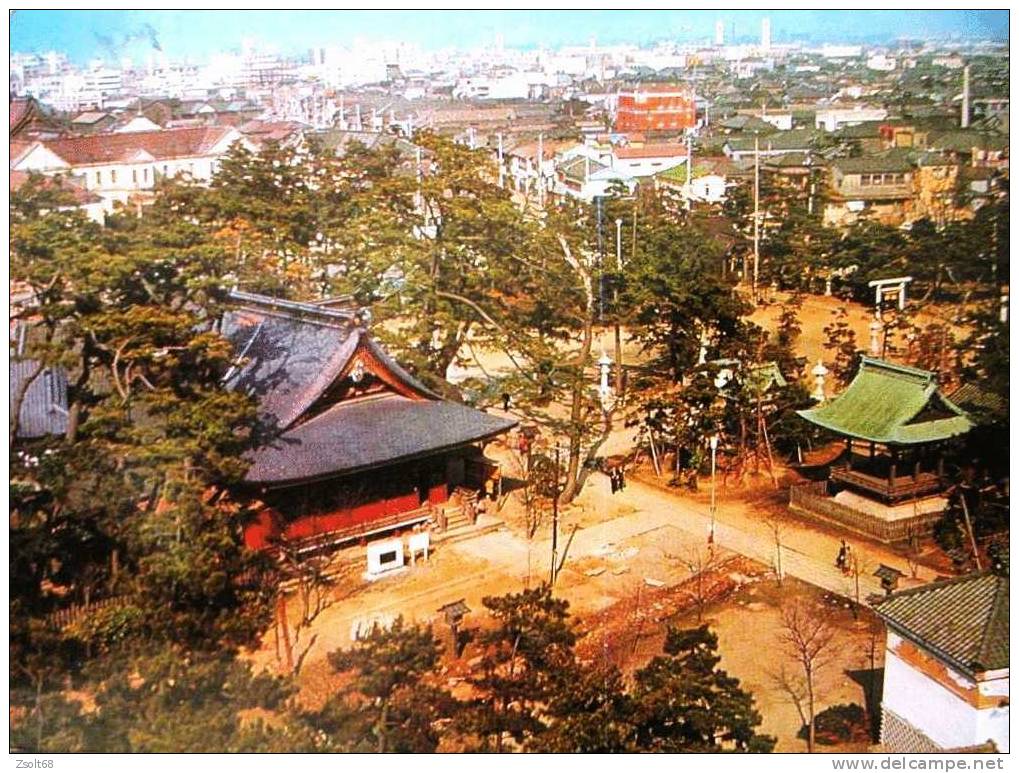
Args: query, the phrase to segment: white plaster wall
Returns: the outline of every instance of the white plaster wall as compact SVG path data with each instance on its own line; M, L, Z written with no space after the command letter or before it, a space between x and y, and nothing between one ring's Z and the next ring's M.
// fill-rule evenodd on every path
M614 159L613 168L622 171L631 176L638 177L647 176L668 170L686 162L685 157L654 157L634 159L621 158Z
M717 175L707 175L699 178L695 177L691 184L692 188L691 193L696 200L713 203L719 203L725 200L725 195L726 187L725 178Z
M933 679L902 660L893 650L901 642L901 638L889 631L885 662L883 702L886 707L919 729L935 742L947 749L975 745L991 740L1003 751L1008 750L1008 707L978 710ZM961 687L973 688L974 683L966 677L949 669L950 676L956 679ZM1007 689L1007 678L1006 685L996 684L995 690Z
M37 145L13 168L17 171L34 171L45 172L57 170L62 171L67 169L68 165L59 157L47 148L41 145Z

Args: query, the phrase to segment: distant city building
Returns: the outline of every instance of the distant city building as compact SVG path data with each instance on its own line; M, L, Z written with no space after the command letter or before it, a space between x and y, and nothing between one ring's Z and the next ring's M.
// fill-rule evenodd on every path
M762 51L768 52L771 47L771 29L770 18L766 17L761 20L761 40L760 44Z
M235 142L241 142L251 150L255 149L235 127L195 127L178 129L118 134L107 134L36 141L21 150L16 158L12 154L11 170L21 172L37 171L47 175L68 175L82 179L85 190L99 195L110 205L116 202L123 203L140 193L152 190L158 178L183 174L197 180L206 181L212 178L220 160Z
M718 20L715 25L715 31L714 44L716 47L720 47L724 45L724 32L725 26L724 21Z
M817 111L815 118L815 127L831 132L835 132L845 126L851 126L867 122L884 120L888 115L887 110L883 108L870 108L862 106L857 106L850 108L839 108Z
M621 91L618 96L614 126L617 132L626 132L681 131L694 128L697 123L695 97L692 87L680 85L647 83L638 85L631 90Z
M867 59L866 65L868 69L876 71L889 72L896 70L897 62L895 57L890 57L884 54L874 54Z

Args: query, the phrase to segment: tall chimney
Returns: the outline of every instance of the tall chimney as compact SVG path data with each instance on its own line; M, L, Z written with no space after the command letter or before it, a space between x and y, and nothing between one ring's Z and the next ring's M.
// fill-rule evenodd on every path
M963 88L961 118L961 128L965 129L969 127L970 115L970 67L967 63L964 68L963 73Z

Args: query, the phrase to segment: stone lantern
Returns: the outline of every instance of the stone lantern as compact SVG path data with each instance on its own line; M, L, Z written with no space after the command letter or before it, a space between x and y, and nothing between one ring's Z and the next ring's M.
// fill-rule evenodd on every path
M881 335L884 326L879 318L876 317L869 325L870 338L869 352L871 356L877 357L881 355Z
M817 365L810 371L815 380L815 388L811 396L814 400L820 403L825 401L826 397L824 389L825 378L829 371L824 365L821 359L819 359Z

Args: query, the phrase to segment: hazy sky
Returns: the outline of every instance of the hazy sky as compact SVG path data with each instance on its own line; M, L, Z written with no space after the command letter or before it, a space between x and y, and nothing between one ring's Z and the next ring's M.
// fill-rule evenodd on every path
M62 51L79 63L101 56L113 61L120 56L144 57L156 46L172 57L204 58L210 52L238 48L245 37L276 45L282 53L301 53L314 46L347 45L357 38L373 41L401 41L432 49L451 46L465 49L492 44L497 33L502 33L507 47L524 47L586 44L593 35L601 43L705 40L712 37L716 20L726 21L726 38L731 41L734 25L737 38L757 38L762 16L771 17L773 41L793 40L878 42L900 38L948 37L1008 39L1008 11L810 11L806 10L758 11L430 11L48 11L18 10L11 21L11 50L17 52Z

